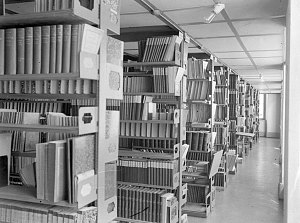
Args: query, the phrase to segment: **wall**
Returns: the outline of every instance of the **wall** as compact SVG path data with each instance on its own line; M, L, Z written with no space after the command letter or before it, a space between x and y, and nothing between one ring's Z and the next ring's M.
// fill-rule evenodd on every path
M281 117L281 94L267 94L266 97L265 115L266 123L266 137L280 138L280 127L281 121L280 123Z

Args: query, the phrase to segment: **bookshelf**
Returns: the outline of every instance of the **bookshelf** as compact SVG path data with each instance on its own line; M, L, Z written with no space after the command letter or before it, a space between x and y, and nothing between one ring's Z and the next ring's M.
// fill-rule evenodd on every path
M215 122L213 128L216 133L216 137L214 146L214 150L218 151L222 150L223 152L221 163L219 167L218 173L215 175L214 184L218 190L223 190L227 187L228 179L228 139L229 117L229 105L228 107L229 99L229 88L228 84L229 72L228 68L221 66L216 66L215 69L214 79L215 85L214 98L214 102L216 106L215 108L214 117Z
M11 184L0 179L0 207L10 213L2 222L11 222L13 218L28 220L32 218L32 222L45 222L54 215L83 222L86 215L96 222L110 222L117 217L117 173L119 111L107 109L107 103L110 99L121 101L123 96L123 43L108 35L120 33L120 1L109 2L95 1L25 1L26 8L33 12L26 14L7 14L9 1L0 0L0 50L9 60L0 59L0 117L0 130L11 134L12 140L11 145L7 143L1 133L1 144L5 145L0 150L0 155L11 156L12 163L7 165L7 176L11 165L11 180ZM36 175L33 187L30 180L31 175ZM36 172L30 170L32 165L36 165ZM79 158L81 167L75 166ZM60 169L52 168L58 165L59 160ZM2 151L7 147L10 152ZM58 170L66 170L63 174Z
M186 203L187 188L182 182L182 173L185 168L185 152L187 148L183 143L185 136L185 125L186 119L184 103L186 102L185 90L186 76L185 71L187 43L189 38L180 33L176 36L166 37L151 37L146 40L141 40L139 44L141 55L137 61L124 62L124 97L120 105L120 118L118 174L118 221L125 222L176 222L181 221L182 215L181 207ZM159 45L157 41L174 39L174 44L170 42L166 45ZM172 54L170 61L161 60L168 51ZM153 46L163 55L153 53ZM158 45L147 45L151 40ZM144 210L147 205L148 209Z
M188 70L187 68L188 81L187 87L188 97L187 103L189 110L187 122L186 143L190 145L190 148L187 154L187 169L183 175L183 182L187 182L188 192L187 202L183 209L183 212L190 216L207 217L212 210L215 204L215 200L216 192L214 184L214 177L218 169L220 162L222 151L219 152L218 158L214 159L216 154L213 150L215 142L215 138L216 134L212 131L215 121L212 114L215 112L215 107L213 99L213 94L215 86L213 79L214 68L213 64L213 60L208 59L204 60L193 58L188 58Z

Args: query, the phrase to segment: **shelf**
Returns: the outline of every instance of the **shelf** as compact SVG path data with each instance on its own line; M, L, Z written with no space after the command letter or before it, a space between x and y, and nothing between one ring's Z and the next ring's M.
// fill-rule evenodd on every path
M48 74L25 74L7 75L0 75L0 80L19 80L23 81L28 80L32 81L33 80L76 80L81 78L83 78L79 76L79 73L50 73Z
M84 23L93 25L97 25L90 21L74 14L71 10L56 10L58 11L43 12L35 13L19 14L0 16L0 28L16 27L23 26L30 26L58 24L65 24Z
M205 179L209 177L206 175L201 175L198 173L189 173L185 171L182 173L182 176L190 177L205 178ZM208 161L207 163L209 163Z
M151 137L135 136L118 136L121 138L136 139L142 139L157 140L174 140L174 141L178 139L176 138L160 137Z
M180 66L180 63L176 63L175 61L164 61L162 62L131 62L127 63L129 62L124 62L123 65L125 67L132 67L147 66L154 67L171 66Z
M175 94L173 93L165 93L149 92L124 92L123 94L124 96L129 95L135 95L140 96L138 95L151 96L167 96L171 97L169 96L175 97Z
M146 152L136 151L128 150L124 150L120 149L118 154L120 158L121 157L127 157L129 156L141 158L159 159L164 160L172 160L176 159L173 154L171 155L167 153L160 153Z
M204 218L208 216L208 213L210 213L210 205L203 204L199 203L192 203L188 202L183 208L183 213L185 213L189 216L201 217Z
M13 131L17 131L36 132L44 132L63 133L77 133L79 132L79 128L78 126L72 127L54 126L42 125L38 125L20 124L8 124L0 123L0 130Z
M153 77L153 73L151 73L143 71L136 71L134 72L123 72L123 76L127 76L129 77L134 76L132 77L136 76L146 77L145 76Z
M211 81L211 79L197 78L189 78L186 80L191 81Z
M174 121L175 120L120 120L120 123L151 123L166 124L175 124Z
M192 123L187 123L187 126L195 128L211 128L211 127L210 123L199 123L196 122Z
M190 99L186 101L189 103L192 103L197 104L195 103L206 104L211 104L211 101L205 99L203 100Z
M3 199L21 201L35 203L44 204L48 204L60 206L72 207L76 207L78 205L76 204L71 204L66 201L55 203L49 201L37 199L36 196L36 189L34 188L22 186L12 185L8 185L10 186L2 187L0 189L0 198Z
M116 221L123 222L138 223L154 223L156 222L145 221L137 220L128 218L116 217L118 218L114 219Z
M29 99L27 98L34 99L83 99L92 98L96 98L96 94L13 94L1 93L0 96L1 99Z
M22 152L12 151L11 156L20 157L30 157L35 158L36 156L36 152L34 151L26 152Z
M130 185L144 187L152 188L163 189L170 190L177 189L169 186L161 186L157 185L145 184L140 183L124 182L118 181L117 183L119 184Z
M151 101L154 103L167 104L174 105L179 104L179 100L167 99L155 99L155 98Z

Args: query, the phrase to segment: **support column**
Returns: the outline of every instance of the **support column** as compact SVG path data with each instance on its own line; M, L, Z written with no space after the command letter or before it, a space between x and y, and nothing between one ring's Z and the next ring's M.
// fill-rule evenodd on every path
M284 182L285 186L284 195L284 223L294 223L299 222L300 216L300 141L300 43L300 12L300 0L289 0L289 4L287 12L287 48L286 55L287 59L286 64L287 66L286 87L285 116L285 136L284 169Z

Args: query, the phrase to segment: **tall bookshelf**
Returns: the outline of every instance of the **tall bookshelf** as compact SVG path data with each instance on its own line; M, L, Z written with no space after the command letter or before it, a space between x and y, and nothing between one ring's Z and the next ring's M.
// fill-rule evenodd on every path
M124 99L121 104L120 136L118 170L118 221L127 222L180 222L187 217L182 214L182 206L186 203L187 191L186 184L182 184L182 173L186 167L185 157L188 147L184 144L186 128L186 111L185 107L186 97L186 80L187 46L189 38L180 33L176 36L166 37L151 37L139 43L141 55L137 61L124 62L125 71L124 76ZM167 46L170 50L172 59L164 61L161 57L154 57L161 54L154 54L147 43L153 41L157 43L157 51L164 55L168 50L158 43L173 38L176 45L168 44Z
M212 131L215 120L212 118L212 114L214 114L213 95L214 84L213 79L213 60L209 59L204 59L188 58L188 82L187 86L188 96L188 103L187 103L189 111L187 123L187 131L186 142L190 147L190 148L187 154L187 169L183 175L183 181L188 184L188 194L187 203L182 210L190 216L207 217L212 210L215 204L216 191L214 184L214 177L218 170L221 158L222 152L216 153L213 150L216 134Z
M0 26L5 37L0 42L6 46L5 55L12 60L0 64L4 71L0 77L1 87L1 117L0 130L11 133L12 141L0 149L0 153L9 160L12 155L12 170L16 173L10 177L10 182L1 182L0 195L0 203L2 210L6 210L6 219L1 218L1 222L15 222L13 218L37 222L47 222L55 215L62 219L67 217L74 221L81 222L85 221L84 214L94 222L111 222L117 215L116 167L118 155L118 138L119 112L108 110L106 104L109 99L122 100L122 88L123 70L122 65L123 43L108 36L109 33L120 34L120 1L108 2L98 1L63 1L57 6L58 1L21 1L30 13L9 15L10 1L0 0ZM71 159L75 156L75 148L81 139L86 140L78 151L82 153L80 164L83 171L77 173L76 164L68 161L67 156ZM56 156L46 158L47 167L43 161L47 154L53 155L49 148L55 148ZM60 168L52 171L51 167L56 166L60 156ZM51 192L52 178L55 183L55 192ZM30 166L36 161L36 174ZM27 179L33 173L37 175L35 180ZM6 175L10 175L8 162ZM68 179L66 173L70 175L67 184L63 178ZM36 185L24 186L33 181ZM89 149L90 154L83 154ZM4 50L0 47L2 56ZM89 165L88 170L83 165ZM67 172L57 172L63 169ZM21 174L22 182L18 179ZM54 61L56 66L52 68ZM50 194L54 193L54 199Z
M222 150L223 152L222 160L220 165L219 170L214 179L214 184L218 190L223 190L227 187L228 179L228 141L229 107L228 105L229 101L228 76L228 68L221 66L216 66L215 69L214 79L215 85L214 98L215 108L215 112L213 113L215 121L213 127L213 131L216 132L216 137L214 146L214 150L218 151Z
M236 134L237 130L237 118L239 111L238 107L239 95L239 76L231 72L229 75L229 155L229 161L228 163L229 173L234 174L237 172L237 138Z

